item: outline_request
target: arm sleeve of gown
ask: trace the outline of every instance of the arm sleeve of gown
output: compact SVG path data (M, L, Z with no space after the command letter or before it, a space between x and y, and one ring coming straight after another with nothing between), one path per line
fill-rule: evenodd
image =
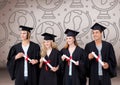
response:
M79 57L81 57L79 61L79 69L81 74L82 72L81 77L85 77L86 75L86 65L85 67L86 63L86 59L87 55L83 49L82 50L82 55Z
M59 65L59 69L61 73L61 75L64 75L66 62L65 59L63 62L61 58L64 53L64 49L63 48L60 52L61 55Z
M89 52L90 54L89 47L87 44L85 47L86 56L85 63L86 72L86 76L89 77L90 73L90 62L88 58L88 56Z
M7 60L7 69L9 73L12 80L16 79L15 78L15 51L14 47L12 47L9 52Z
M36 52L37 60L41 59L40 58L40 47L37 43L36 48Z
M112 45L110 45L110 46L109 50L110 48L109 55L109 61L108 59L109 67L109 71L111 78L117 76L117 72L116 69L117 65L115 53Z
M57 61L58 63L56 64L60 65L61 60L61 56L62 56L59 50L57 54L58 56L57 57Z

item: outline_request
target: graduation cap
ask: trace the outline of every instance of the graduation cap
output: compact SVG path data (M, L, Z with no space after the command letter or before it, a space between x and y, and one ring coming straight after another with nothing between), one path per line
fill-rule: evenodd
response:
M31 32L31 30L34 28L30 27L29 27L21 25L19 27L22 29L20 30Z
M75 37L79 32L69 29L66 29L65 34L68 36L74 36Z
M103 35L105 39L105 35L104 30L107 28L97 23L96 23L90 28L93 30L100 30L98 31L103 32Z
M57 36L56 35L48 33L43 33L42 36L44 36L44 40L51 40L56 41L53 39Z

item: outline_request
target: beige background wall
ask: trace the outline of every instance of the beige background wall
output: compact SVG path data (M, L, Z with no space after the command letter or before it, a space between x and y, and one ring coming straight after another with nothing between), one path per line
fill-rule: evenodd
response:
M113 44L115 51L119 67L120 65L120 16L120 0L0 0L0 67L5 67L6 65L6 60L8 53L9 50L11 46L20 41L19 34L19 25L26 25L34 28L33 32L32 30L32 35L31 40L35 42L40 44L41 40L42 40L41 33L46 32L48 32L53 33L59 37L55 38L60 50L64 45L65 41L64 43L65 38L64 33L65 29L70 28L76 30L80 32L78 36L77 35L77 40L80 46L84 48L85 44L92 40L90 27L96 22L98 22L107 27L107 30L105 30L105 34L106 36L105 40L108 41Z

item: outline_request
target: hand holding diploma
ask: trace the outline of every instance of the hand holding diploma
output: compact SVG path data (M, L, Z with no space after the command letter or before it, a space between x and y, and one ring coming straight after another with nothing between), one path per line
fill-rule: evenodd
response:
M23 55L24 58L30 62L33 61L27 56Z
M104 66L104 64L102 60L94 53L96 52L92 52L93 56L97 59L98 59L98 63L99 61L101 65Z
M70 61L76 65L76 61L75 61L69 57L65 55L63 55L66 59Z
M49 67L52 69L53 67L44 57L43 60L48 66Z

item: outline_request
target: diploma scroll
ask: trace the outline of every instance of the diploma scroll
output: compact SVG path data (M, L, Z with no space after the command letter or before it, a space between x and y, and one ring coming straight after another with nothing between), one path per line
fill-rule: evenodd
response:
M92 52L93 56L97 59L98 59L98 60L102 66L104 65L103 61L99 58L98 57L95 53L96 52Z
M52 69L53 67L44 57L43 60L48 66L49 67Z
M67 59L71 61L71 62L75 64L77 62L75 61L74 60L69 58L68 56L64 55L63 56Z
M31 62L31 59L24 55L23 57L27 60Z

